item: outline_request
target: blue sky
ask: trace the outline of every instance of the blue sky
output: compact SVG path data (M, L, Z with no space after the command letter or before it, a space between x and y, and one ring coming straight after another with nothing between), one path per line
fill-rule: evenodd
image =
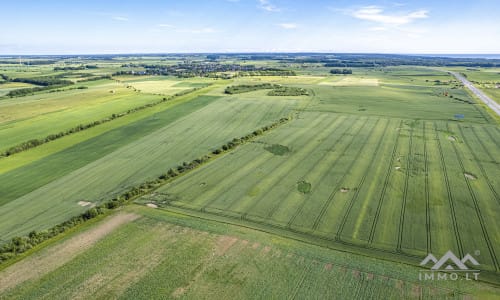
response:
M497 1L476 0L472 1L457 0L453 1L406 1L402 0L386 1L365 1L327 0L309 1L261 0L149 1L108 0L104 1L28 1L3 1L0 6L2 13L0 20L0 54L54 54L196 52L259 52L282 51L298 52L303 51L403 53L500 53L500 6Z

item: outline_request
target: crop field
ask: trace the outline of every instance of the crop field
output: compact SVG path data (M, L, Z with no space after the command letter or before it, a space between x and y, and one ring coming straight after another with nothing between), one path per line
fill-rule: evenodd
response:
M193 79L183 80L177 78L165 77L161 78L155 77L143 79L139 79L131 77L117 77L118 80L122 81L128 85L133 87L138 90L142 92L149 93L166 95L170 95L190 89L190 88L203 87L213 82L213 80L206 79L204 80L200 79L196 80Z
M253 298L373 298L396 299L446 298L465 299L478 288L472 284L465 289L452 284L439 287L422 284L410 279L416 268L397 264L378 264L367 257L351 256L335 251L325 251L317 247L283 239L251 230L169 214L147 208L140 209L136 207L109 217L83 229L69 237L0 272L0 298L38 299L42 298L63 299L84 297L129 299L184 298L188 299ZM496 290L491 289L482 293L491 296ZM35 266L37 272L25 272Z
M117 194L134 185L155 177L183 161L189 161L207 153L217 146L235 137L241 136L290 113L294 106L298 104L295 100L281 100L271 101L249 98L242 102L234 97L224 97L202 96L172 109L167 109L151 116L112 130L10 171L0 174L0 184L2 192L0 199L0 211L4 217L0 221L0 233L4 239L38 228L51 226L78 212L83 212L87 208L77 205L79 201L91 202L96 204ZM27 210L23 208L26 204L31 208Z
M165 56L103 57L80 64L76 58L64 57L32 66L10 63L0 64L0 238L0 299L137 298L220 298L301 299L305 298L376 299L463 299L495 295L500 284L500 159L500 120L441 67L392 66L393 57L385 67L378 56L359 67L347 67L352 74L338 75L343 68L328 67L331 57L322 63L303 58L251 59L246 56L211 57L193 54ZM480 262L481 280L465 283L460 281L427 282L419 280L420 263L430 252L439 258L449 250L461 258L470 253ZM481 89L495 97L498 68L449 67L463 73ZM40 83L40 88L20 81ZM65 229L51 235L60 226Z
M262 223L308 234L336 242L341 241L407 255L423 255L431 251L440 252L450 249L459 253L470 253L477 250L481 251L483 268L494 271L498 270L497 254L500 250L500 232L496 224L496 212L500 209L498 197L500 187L498 163L490 151L498 151L491 144L471 149L471 143L477 144L478 136L492 135L492 140L500 140L499 132L492 126L466 126L439 121L407 121L400 119L354 116L344 116L336 114L312 112L301 114L300 118L251 144L244 146L233 153L161 188L143 199L160 205L182 207ZM311 191L303 194L297 186L302 180L311 184ZM272 154L271 145L282 145L288 150L284 153ZM313 129L318 133L311 135Z

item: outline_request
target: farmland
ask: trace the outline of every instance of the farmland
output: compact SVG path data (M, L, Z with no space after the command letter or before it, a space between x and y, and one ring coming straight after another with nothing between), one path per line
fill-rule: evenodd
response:
M437 67L405 66L349 67L353 74L332 74L326 63L296 63L279 59L248 61L245 55L214 61L195 54L163 57L118 57L62 66L67 57L46 65L23 67L0 63L0 73L6 78L0 85L0 245L17 246L64 224L64 231L23 254L15 252L0 269L0 298L128 298L186 297L193 300L215 290L214 298L306 298L458 298L493 294L500 283L500 227L497 220L500 209L500 119L448 74ZM461 258L470 253L480 261L481 280L465 284L458 282L419 282L419 263L430 253L440 257L449 250ZM67 85L7 97L9 91L34 87L15 78L53 78L72 81ZM454 66L449 69L463 72L487 92L486 82L500 81L493 68L476 71ZM86 214L85 220L67 229L64 221ZM34 261L40 272L19 276Z
M133 299L174 298L181 297L191 299L202 298L263 298L316 297L408 299L453 297L460 298L478 292L479 286L472 284L463 289L453 283L440 287L418 283L408 275L415 271L413 267L395 264L380 263L367 257L350 255L340 252L327 250L252 230L210 221L205 221L146 208L131 207L126 210L86 227L37 253L16 265L2 271L0 293L7 298L37 299L47 297L54 299L77 298L81 297ZM40 271L34 274L22 271L34 265ZM491 288L480 293L485 296L494 295L495 289Z

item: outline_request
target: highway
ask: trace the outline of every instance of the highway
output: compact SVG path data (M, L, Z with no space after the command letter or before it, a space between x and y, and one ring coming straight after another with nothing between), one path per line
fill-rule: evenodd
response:
M470 90L482 101L487 105L499 116L500 116L500 105L493 100L476 87L462 75L456 72L449 71L447 72L451 74L454 76L460 81Z

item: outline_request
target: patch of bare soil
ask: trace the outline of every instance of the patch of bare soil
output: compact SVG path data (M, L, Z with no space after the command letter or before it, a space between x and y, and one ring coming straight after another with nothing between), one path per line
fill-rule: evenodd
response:
M77 204L83 207L91 206L93 204L92 202L84 201L79 201Z
M328 271L332 269L332 267L333 267L331 263L327 263L326 265L325 263L324 269Z
M7 268L0 273L0 293L4 292L28 280L32 280L40 277L58 268L78 255L88 249L98 241L122 225L139 218L139 215L131 213L120 213L107 218L96 226L69 239L57 245L45 249Z
M468 179L472 180L476 180L477 178L476 176L470 173L464 173L464 176Z
M234 237L226 236L222 236L218 238L215 249L214 250L214 255L220 256L226 253L227 250L235 244L238 240L238 238Z
M412 297L420 299L422 294L422 290L420 286L416 285L413 285L412 288L412 292L411 290Z
M256 243L258 242L254 243L252 246L252 249L257 249L260 245L260 243Z
M272 247L266 246L265 246L262 251L263 254L266 254L270 252L271 248Z
M374 278L374 274L372 273L367 273L367 277L366 275L367 280L373 280Z

